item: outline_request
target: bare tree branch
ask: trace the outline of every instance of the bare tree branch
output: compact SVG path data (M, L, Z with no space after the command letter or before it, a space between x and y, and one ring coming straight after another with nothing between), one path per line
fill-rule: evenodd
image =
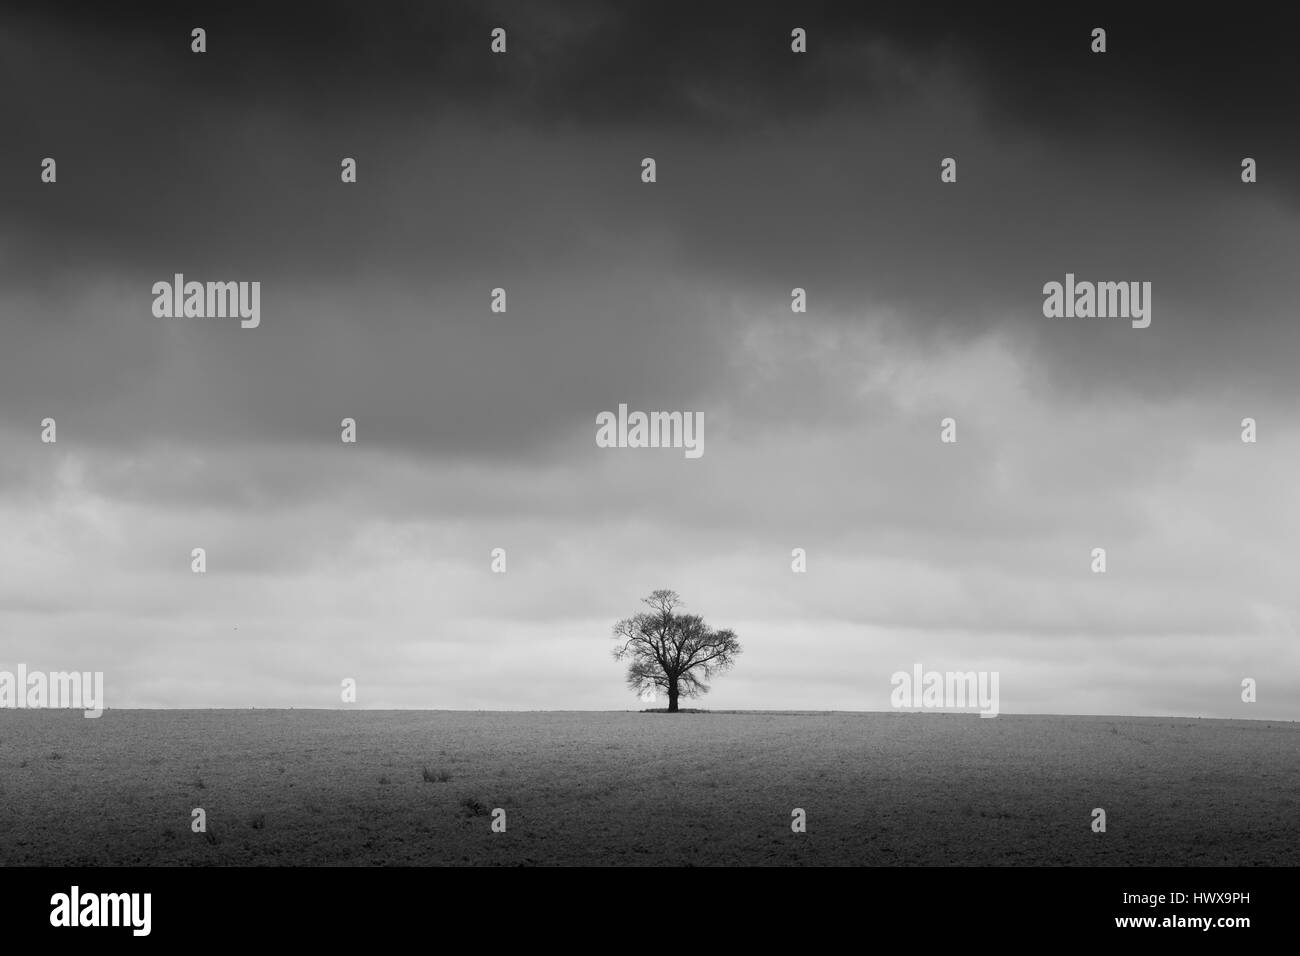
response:
M728 669L742 649L734 632L728 629L715 631L708 626L700 616L677 612L682 605L681 597L672 590L656 590L641 602L650 609L615 623L612 636L622 642L614 651L615 660L628 660L627 685L638 694L653 688L665 688L669 696L669 711L676 711L678 696L693 696L708 692L709 686L702 678L710 678Z

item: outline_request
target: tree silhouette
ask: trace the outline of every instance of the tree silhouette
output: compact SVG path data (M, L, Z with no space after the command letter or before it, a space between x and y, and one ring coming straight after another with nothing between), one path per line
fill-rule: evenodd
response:
M712 630L699 615L677 613L683 601L674 590L656 590L641 601L650 609L617 622L612 635L622 643L614 652L615 660L628 660L627 685L638 694L656 688L667 692L669 712L677 712L679 696L697 696L709 691L707 680L730 667L742 649L736 635L732 630Z

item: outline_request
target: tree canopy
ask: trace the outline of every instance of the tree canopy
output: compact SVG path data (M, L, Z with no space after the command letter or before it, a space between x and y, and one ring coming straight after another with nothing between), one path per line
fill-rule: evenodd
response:
M731 667L741 650L736 634L728 629L714 630L698 615L682 613L678 610L683 604L679 594L671 590L656 590L641 601L649 609L619 621L614 627L613 635L620 643L613 653L617 660L628 662L627 683L637 694L652 690L666 692L669 712L677 712L679 696L696 697L710 690L707 681Z

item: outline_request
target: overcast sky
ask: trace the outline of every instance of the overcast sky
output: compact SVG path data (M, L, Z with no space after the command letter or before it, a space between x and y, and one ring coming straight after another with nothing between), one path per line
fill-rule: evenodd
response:
M911 9L844 20L804 4L714 6L618 3L314 4L290 16L173 3L128 16L89 2L2 15L0 58L0 668L103 670L109 707L338 706L341 679L357 680L360 707L635 709L608 632L652 588L671 587L711 623L737 630L745 651L703 704L711 708L887 709L895 670L998 670L1003 712L1300 717L1299 331L1293 285L1300 248L1299 84L1289 35L1260 21L1143 21L1095 7L1082 17ZM261 281L261 323L153 316L151 286L180 272L189 279ZM1042 286L1072 273L1081 279L1152 282L1151 327L1116 319L1044 318ZM596 415L618 408L703 412L705 453L596 447ZM1092 27L1108 28L1108 53L1089 52ZM508 53L488 52L492 27L508 30ZM357 158L358 183L340 183L341 158ZM489 312L490 289L507 289L508 313ZM808 29L808 54L789 51L793 27ZM206 27L208 53L189 52L193 26ZM341 418L357 419L358 443L340 442ZM1240 702L1244 677L1259 680L1258 703ZM207 574L190 573L193 547L207 549ZM958 182L940 183L942 158L957 159ZM808 313L790 312L794 286L807 289ZM1245 156L1258 160L1258 183L1240 182ZM57 444L39 441L44 417L57 419ZM940 419L952 416L958 442L940 443ZM642 158L656 158L658 182L641 183ZM1094 547L1107 548L1107 574L1091 573ZM1239 440L1246 416L1258 420L1258 443ZM39 181L45 156L57 159L57 183ZM791 573L794 547L807 549L807 574ZM490 572L495 547L507 549L507 574Z

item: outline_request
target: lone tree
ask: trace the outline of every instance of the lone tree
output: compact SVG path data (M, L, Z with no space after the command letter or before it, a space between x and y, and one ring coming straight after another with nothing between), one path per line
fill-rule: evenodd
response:
M612 635L622 643L614 652L615 660L629 660L627 685L639 694L656 688L667 692L669 712L677 712L679 696L696 696L707 692L709 687L705 681L730 667L742 649L734 632L730 630L712 630L699 615L677 613L682 603L680 596L672 590L656 590L641 601L650 609L618 622L614 627Z

